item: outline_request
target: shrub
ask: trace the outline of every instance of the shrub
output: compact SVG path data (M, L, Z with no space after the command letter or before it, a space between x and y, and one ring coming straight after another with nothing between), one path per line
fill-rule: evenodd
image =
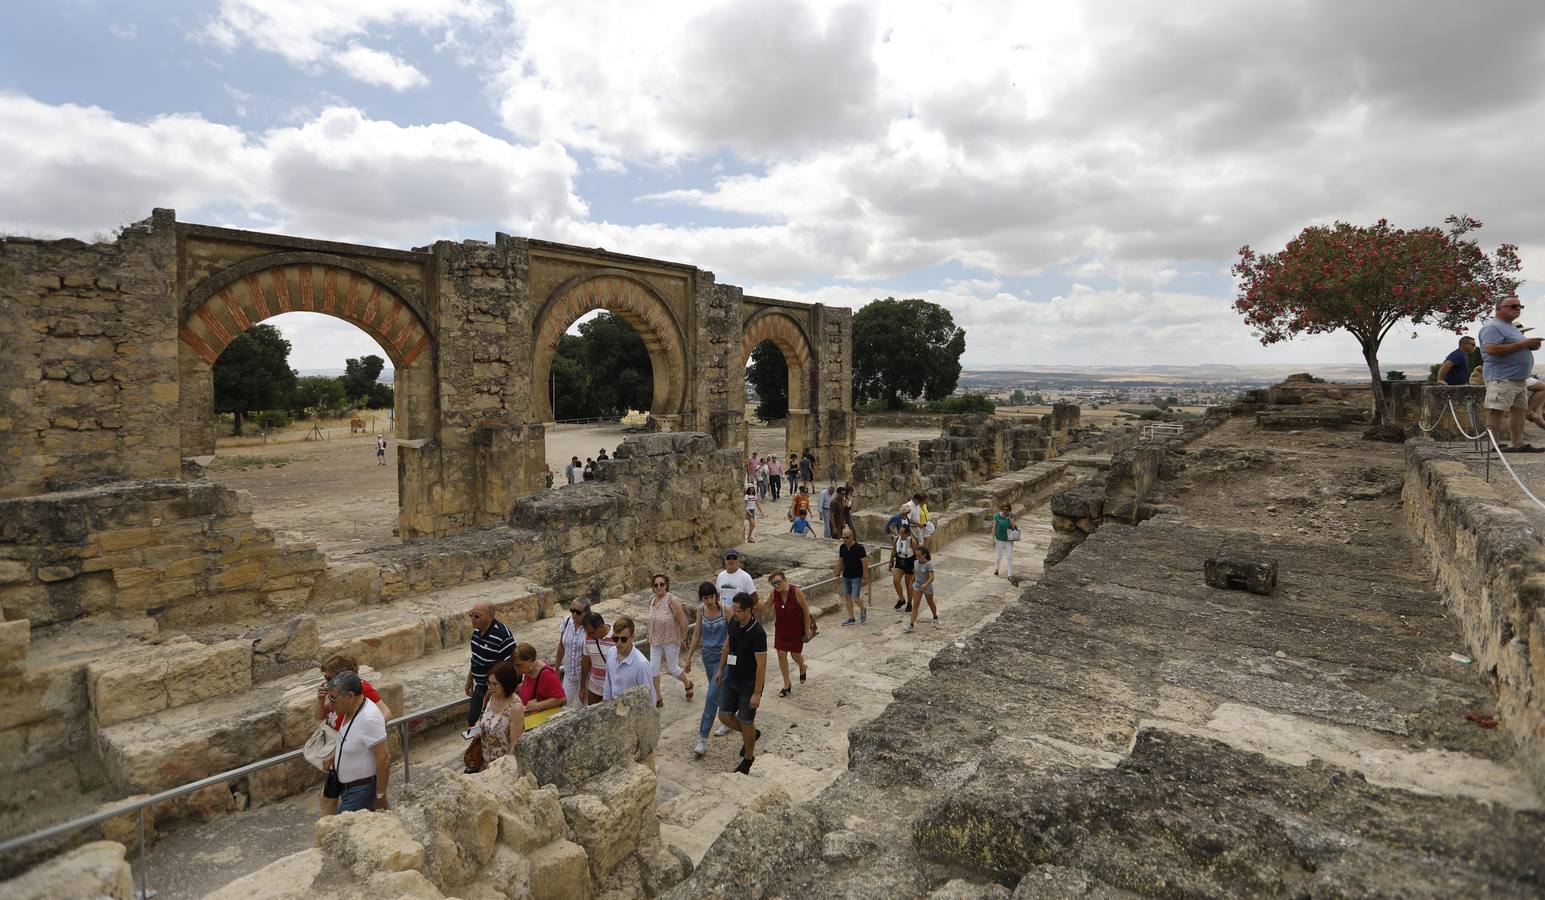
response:
M996 404L984 394L966 393L949 397L928 403L925 408L928 412L934 412L954 414L969 413L994 413Z
M283 428L293 423L293 418L286 410L262 410L251 414L251 420L260 428L270 430Z

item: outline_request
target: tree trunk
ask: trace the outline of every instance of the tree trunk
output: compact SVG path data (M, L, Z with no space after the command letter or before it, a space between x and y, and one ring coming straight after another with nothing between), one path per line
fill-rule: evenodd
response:
M1377 356L1379 347L1377 343L1363 343L1363 354L1370 372L1374 404L1374 424L1381 424L1388 421L1388 409L1387 399L1383 391L1383 385Z
M233 412L234 429L233 436L242 436L243 417L243 412L238 409Z

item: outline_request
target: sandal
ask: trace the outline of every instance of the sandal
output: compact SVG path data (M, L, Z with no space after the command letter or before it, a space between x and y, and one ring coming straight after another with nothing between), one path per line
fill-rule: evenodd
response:
M805 683L807 679L807 670L800 670L799 680L801 683Z
M791 691L791 687L785 687L779 691L779 698L785 698L789 695Z
M689 680L685 688L685 698L688 700L692 700L694 695L694 684Z
M656 708L663 708L664 703L662 698L657 699Z
M1544 452L1541 448L1537 448L1529 444L1515 447L1513 446L1502 447L1502 452L1507 453L1535 453Z

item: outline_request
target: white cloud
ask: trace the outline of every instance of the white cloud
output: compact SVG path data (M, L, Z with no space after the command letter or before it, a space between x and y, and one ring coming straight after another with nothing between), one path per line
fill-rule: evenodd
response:
M348 46L334 58L337 65L354 78L367 83L385 86L397 91L427 85L430 81L420 70L387 52L366 47L351 41Z
M572 188L578 165L556 144L516 145L456 122L408 127L371 119L352 108L328 108L300 125L251 134L191 116L160 117L143 124L120 121L101 108L45 104L26 97L0 94L0 205L1 226L12 232L85 236L144 217L153 206L174 206L187 214L203 207L235 218L234 224L331 239L404 245L457 236L467 224L491 222L520 234L550 233L554 221L584 216L587 210Z
M460 26L481 27L495 18L500 10L491 0L250 0L221 0L218 12L201 26L197 35L229 50L246 45L277 54L294 64L308 67L330 62L358 80L399 90L423 84L428 80L416 67L387 53L361 45L357 39L376 32L407 28L440 35L440 46L455 47L455 29Z

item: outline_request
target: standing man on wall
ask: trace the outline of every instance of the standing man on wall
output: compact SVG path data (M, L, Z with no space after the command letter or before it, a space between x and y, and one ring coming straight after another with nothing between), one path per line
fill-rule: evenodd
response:
M565 468L565 474L568 484L573 484L580 479L582 470L580 461L577 456L573 456L570 463Z
M1469 353L1475 349L1477 343L1473 337L1463 336L1459 340L1457 349L1446 356L1437 373L1437 382L1445 384L1459 386L1469 383L1470 372Z
M1487 426L1494 440L1504 413L1508 414L1510 445L1502 448L1506 452L1530 453L1542 451L1524 442L1524 420L1528 406L1527 380L1533 369L1533 351L1540 348L1543 339L1526 337L1513 323L1520 317L1523 306L1513 291L1509 291L1497 304L1495 317L1486 321L1479 332L1480 345L1483 352L1483 368L1486 391L1484 403L1487 413Z
M486 602L479 602L467 615L473 627L471 639L471 660L465 686L466 693L471 699L467 716L467 724L469 728L478 722L481 715L488 684L488 672L495 663L513 659L515 641L508 627L496 619L491 605Z

